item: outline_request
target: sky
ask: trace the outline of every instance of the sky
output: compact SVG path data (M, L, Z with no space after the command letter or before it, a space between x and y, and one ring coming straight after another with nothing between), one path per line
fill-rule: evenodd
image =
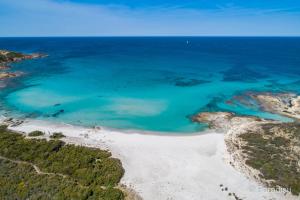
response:
M9 36L300 36L300 0L181 0L72 0L0 0L0 36L4 37Z

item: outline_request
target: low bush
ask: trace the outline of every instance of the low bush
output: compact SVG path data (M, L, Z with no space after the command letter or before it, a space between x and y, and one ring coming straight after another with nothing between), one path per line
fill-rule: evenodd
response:
M33 131L28 134L28 136L32 137L43 136L45 133L41 131L36 130L38 131Z
M62 134L64 133L59 132L55 132L49 137L52 139L60 139L64 137L66 136Z

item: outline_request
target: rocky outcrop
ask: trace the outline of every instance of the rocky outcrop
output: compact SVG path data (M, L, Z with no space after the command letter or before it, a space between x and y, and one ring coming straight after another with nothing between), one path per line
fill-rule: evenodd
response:
M242 104L248 107L257 107L257 106L262 110L276 114L277 114L288 117L298 120L300 120L300 98L297 94L291 93L282 93L260 92L246 92L245 94L239 95L234 96L234 97L226 102L228 104L234 104L234 102Z
M6 72L11 68L9 65L9 63L16 62L28 59L34 59L44 57L47 55L38 53L30 54L24 54L16 52L4 50L0 50L0 71L6 71L4 72L0 72L0 80L4 80L10 78L17 77L23 74L22 72ZM4 85L6 84L1 84ZM1 89L1 85L0 87Z
M271 93L257 93L259 94L254 94L250 96L257 101L262 109L266 111L282 115L293 118L299 120L300 120L300 97L295 94L291 93L281 93L277 94Z
M34 59L44 57L47 55L38 53L28 54L24 54L16 52L4 50L0 50L0 65L2 66L7 63L14 62L16 62L28 59Z
M252 122L257 122L262 120L262 119L252 116L242 116L244 117L237 116L233 113L229 112L202 112L198 114L197 114L192 117L192 121L202 123L206 123L208 124L210 128L221 131L227 131L234 127Z
M277 121L260 119L261 118L246 116L238 116L233 113L225 112L204 112L196 115L191 119L196 122L208 123L211 127L225 132L225 141L227 150L229 154L228 161L231 165L240 171L264 184L268 187L277 188L283 188L287 193L295 195L300 195L300 125L297 123L285 123Z

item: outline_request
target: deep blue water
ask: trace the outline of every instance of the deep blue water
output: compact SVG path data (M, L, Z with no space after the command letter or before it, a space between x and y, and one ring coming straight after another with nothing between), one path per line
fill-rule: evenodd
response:
M89 126L98 125L123 129L137 129L155 131L178 132L194 132L203 129L204 125L195 124L190 121L189 116L203 110L213 111L222 110L229 110L242 114L255 115L267 118L287 120L285 118L260 111L256 108L248 107L241 105L229 105L224 103L234 95L249 91L285 91L300 92L300 38L295 38L198 37L100 37L98 38L0 38L0 48L28 53L39 52L49 54L46 58L15 63L10 71L24 71L25 76L7 81L8 87L1 90L1 100L2 110L19 116L61 121L69 123Z

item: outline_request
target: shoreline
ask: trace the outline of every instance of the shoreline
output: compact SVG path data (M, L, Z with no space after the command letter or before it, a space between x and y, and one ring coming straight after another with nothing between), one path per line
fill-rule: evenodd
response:
M120 159L125 170L125 174L120 183L135 191L140 196L146 200L157 199L235 199L228 193L233 193L243 199L268 199L273 198L277 199L288 198L281 193L263 191L263 185L248 178L229 164L230 157L225 144L225 134L211 130L207 132L190 135L169 135L149 134L141 133L137 131L128 133L112 130L92 128L87 128L63 123L59 123L37 120L26 119L24 122L13 127L7 127L11 130L26 133L36 130L44 131L48 138L52 132L61 132L67 137L62 139L64 142L80 145L105 149L110 151L114 157ZM0 117L0 121L3 122L4 117Z
M157 136L186 137L214 133L225 134L221 131L211 129L208 127L202 130L191 132L163 131L153 131L149 130L133 129L128 129L114 128L105 126L97 125L92 126L90 125L85 125L75 124L64 122L55 121L53 120L41 119L26 117L19 117L16 115L9 115L6 111L6 114L1 114L0 112L0 123L1 123L8 119L12 119L11 121L7 121L8 123L12 123L12 124L16 123L18 125L22 123L27 121L39 123L38 122L46 123L51 126L52 125L57 125L75 127L79 127L85 129L89 129L93 130L94 129L106 131L111 132L118 132L124 134L131 134L152 135ZM15 122L13 121L16 120Z

